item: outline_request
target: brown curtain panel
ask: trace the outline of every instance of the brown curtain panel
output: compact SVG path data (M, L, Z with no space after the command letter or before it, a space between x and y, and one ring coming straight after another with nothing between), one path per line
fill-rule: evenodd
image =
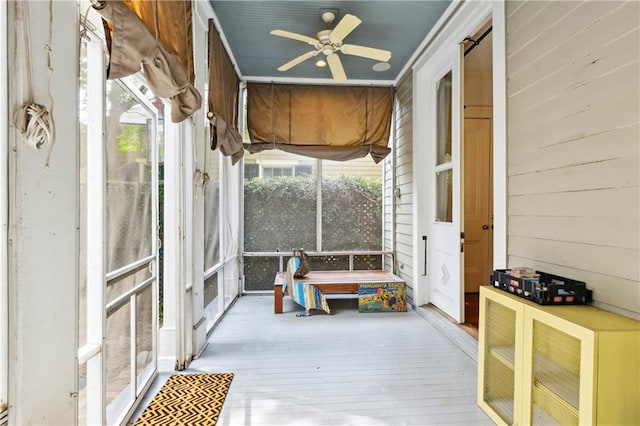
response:
M142 70L149 86L156 96L170 99L172 106L171 118L173 122L181 122L201 107L202 97L193 84L193 65L191 41L191 2L175 1L133 1L107 0L102 7L95 7L105 22L105 31L109 53L109 66L107 76L110 79L122 78ZM189 24L189 28L182 28L183 35L181 41L171 39L181 37L171 32L171 28L162 26L179 25L175 22L180 22L179 26ZM166 16L174 12L180 14L182 18L174 17L170 21ZM171 54L170 49L185 49L178 55ZM168 9L166 4L173 4L176 9ZM169 39L166 47L163 42L163 37ZM151 29L145 22L151 22ZM136 14L142 13L142 18ZM188 39L183 34L189 34ZM189 3L188 7L182 3Z
M363 157L369 154L377 164L391 151L387 146L390 132L393 97L393 88L338 86L312 86L260 83L249 83L247 87L247 109L249 133L252 142L244 146L253 153L271 149L276 149L316 158L343 161Z
M175 57L185 70L190 82L194 83L193 43L192 38L192 5L191 0L123 0L123 3L129 7L144 23L147 29L155 36L157 27L157 35L164 48Z
M208 95L209 109L207 116L211 124L211 150L218 148L223 155L231 157L233 165L244 156L244 150L241 135L238 130L238 103L240 79L237 74L229 56L226 51L212 20L209 20L209 91Z

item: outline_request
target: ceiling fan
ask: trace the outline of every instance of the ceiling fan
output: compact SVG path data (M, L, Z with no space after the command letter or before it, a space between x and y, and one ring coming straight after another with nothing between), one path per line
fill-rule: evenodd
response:
M336 82L342 82L347 78L339 56L338 52L348 55L358 56L383 62L389 61L391 57L391 51L350 44L342 44L344 38L352 32L362 21L354 15L346 14L333 29L326 29L317 33L316 38L278 29L272 30L270 34L304 42L314 47L315 49L301 55L279 67L277 71L287 71L300 63L321 53L325 55L333 78ZM322 15L322 19L328 26L335 20L336 14L330 11L325 11Z

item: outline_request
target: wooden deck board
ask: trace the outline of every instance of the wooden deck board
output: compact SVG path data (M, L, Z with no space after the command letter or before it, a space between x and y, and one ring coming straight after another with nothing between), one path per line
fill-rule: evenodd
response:
M285 298L285 314L273 316L271 296L243 296L228 312L208 339L209 344L198 360L193 361L183 373L206 372L233 372L235 376L218 422L219 426L294 425L362 425L369 426L388 425L493 424L476 404L476 363L425 319L414 311L403 313L358 313L357 300L330 300L332 315L321 314L297 318L293 300ZM147 398L151 399L168 375L162 374Z

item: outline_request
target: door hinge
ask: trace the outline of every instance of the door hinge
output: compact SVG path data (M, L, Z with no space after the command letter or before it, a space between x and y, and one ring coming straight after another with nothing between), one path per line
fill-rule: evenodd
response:
M463 253L464 253L464 242L465 234L466 233L462 232L460 234L460 252Z

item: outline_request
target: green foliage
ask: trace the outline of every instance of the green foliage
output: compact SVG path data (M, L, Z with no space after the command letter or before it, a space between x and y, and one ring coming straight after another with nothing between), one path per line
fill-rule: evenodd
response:
M323 177L323 218L322 225L323 233L322 238L324 250L336 251L355 250L381 250L382 228L382 184L380 178L368 178L346 175L348 176Z
M297 177L276 177L259 180L255 179L250 180L245 183L245 213L244 217L245 235L245 251L289 251L294 247L315 247L316 237L316 226L315 222L316 212L316 180L314 176L301 176Z
M122 124L120 132L116 137L116 140L118 144L118 150L121 152L139 152L145 147L147 135L146 132L147 130L145 125L137 124Z
M316 247L316 176L303 175L295 177L278 177L263 179L253 179L245 181L245 250L249 252L266 251L272 252L277 250L284 253L287 261L293 248L302 247L312 252ZM382 180L378 178L368 178L353 176L324 177L322 184L322 242L324 251L353 251L382 250ZM275 257L244 257L245 286L249 290L272 290L274 274L278 269L279 260ZM309 257L310 270L336 270L349 268L349 256L337 256ZM380 256L355 256L354 265L355 269L382 269Z
M245 251L280 251L289 252L292 248L301 247L314 251L316 243L316 176L303 175L295 177L281 177L258 180L254 179L245 182ZM380 178L367 178L355 176L338 176L323 178L322 201L323 250L380 250L382 245L382 186Z

